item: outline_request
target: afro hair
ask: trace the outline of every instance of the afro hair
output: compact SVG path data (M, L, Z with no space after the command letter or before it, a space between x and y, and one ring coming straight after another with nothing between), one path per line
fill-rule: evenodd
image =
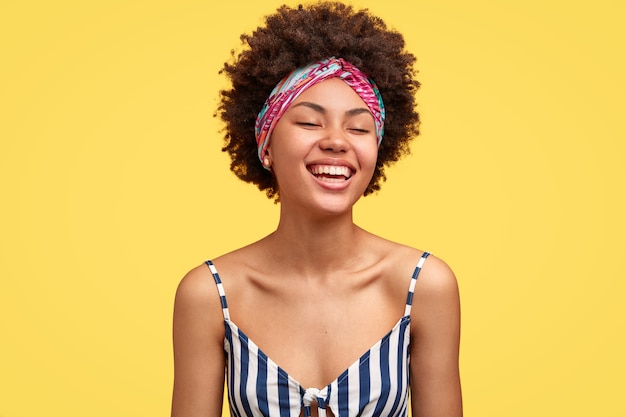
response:
M273 174L264 168L258 159L254 128L256 118L270 93L279 81L293 70L313 62L332 57L341 57L354 65L374 80L380 91L385 105L386 113L384 138L379 148L376 168L364 195L377 191L385 178L384 169L409 152L409 141L419 134L419 116L416 110L415 93L420 84L415 78L415 56L405 50L405 43L401 34L388 28L382 19L371 14L367 9L355 10L351 6L335 2L321 2L313 5L295 8L282 6L273 14L265 17L265 24L250 34L241 35L243 49L237 56L232 52L231 62L226 62L221 72L229 78L232 87L220 92L221 99L217 113L225 124L223 150L231 156L231 169L240 179L254 184L271 198L278 198L278 185Z

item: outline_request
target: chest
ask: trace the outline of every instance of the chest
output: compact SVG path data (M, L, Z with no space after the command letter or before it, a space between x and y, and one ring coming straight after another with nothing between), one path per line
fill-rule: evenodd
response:
M414 272L408 297L393 286L369 285L347 291L335 290L328 293L313 291L276 291L247 285L231 290L240 305L232 316L224 295L224 290L214 267L210 265L220 292L225 320L225 333L224 346L227 366L226 375L231 414L242 416L254 415L307 416L311 415L356 416L406 416L408 407L411 294L420 266ZM246 328L255 333L245 334Z
M263 297L248 298L241 304L230 308L232 320L245 335L255 342L260 349L305 386L323 386L334 379L359 357L384 337L394 326L403 315L404 309L403 297L385 297L378 291L362 291L349 294L340 293L323 296L319 294L279 295L270 294Z

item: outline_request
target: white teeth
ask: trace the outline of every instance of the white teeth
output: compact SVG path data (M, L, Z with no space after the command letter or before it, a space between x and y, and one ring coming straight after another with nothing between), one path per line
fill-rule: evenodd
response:
M321 175L323 174L335 176L342 176L346 178L346 179L351 177L351 171L348 167L344 166L322 165L314 165L309 168L310 172L315 175Z

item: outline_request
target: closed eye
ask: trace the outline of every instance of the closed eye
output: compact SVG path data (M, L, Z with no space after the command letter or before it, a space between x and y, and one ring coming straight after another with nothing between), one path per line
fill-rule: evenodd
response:
M367 129L355 128L351 128L347 130L349 130L357 134L367 134L371 132Z
M304 127L310 127L308 128L314 127L318 127L322 126L316 123L310 122L296 122L296 125Z

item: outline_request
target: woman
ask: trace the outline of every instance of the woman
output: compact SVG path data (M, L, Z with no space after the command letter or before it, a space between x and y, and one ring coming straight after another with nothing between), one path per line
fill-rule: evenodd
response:
M250 245L207 262L186 274L177 291L174 316L175 375L172 416L221 416L225 377L232 416L265 415L404 416L411 404L413 416L462 416L458 361L459 331L459 302L455 277L445 263L430 254L370 234L353 223L352 208L361 197L379 189L386 167L408 152L408 141L418 133L418 116L414 109L414 93L419 85L414 78L414 56L405 51L402 35L388 29L379 18L338 3L320 3L311 7L294 9L283 6L250 36L241 36L248 47L223 68L233 87L223 92L219 113L226 126L226 150L232 158L232 169L241 179L253 183L280 203L280 220L275 232Z

